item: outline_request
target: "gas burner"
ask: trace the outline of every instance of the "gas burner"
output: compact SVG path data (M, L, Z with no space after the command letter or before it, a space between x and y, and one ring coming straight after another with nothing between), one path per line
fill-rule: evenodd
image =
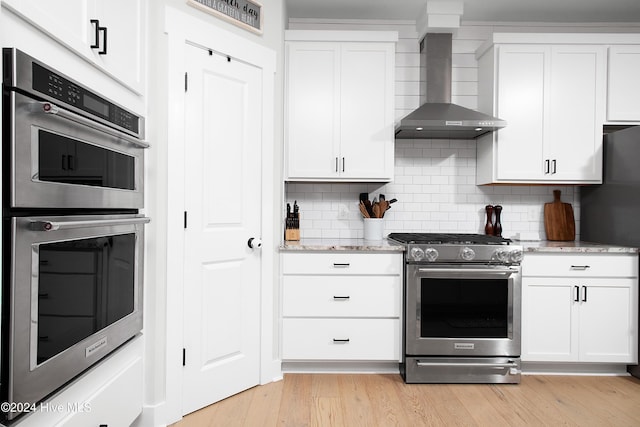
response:
M511 240L497 236L484 235L480 234L452 233L390 233L387 238L406 244L427 244L431 245L446 244L451 244L468 245L472 244L491 245L507 245L511 243Z

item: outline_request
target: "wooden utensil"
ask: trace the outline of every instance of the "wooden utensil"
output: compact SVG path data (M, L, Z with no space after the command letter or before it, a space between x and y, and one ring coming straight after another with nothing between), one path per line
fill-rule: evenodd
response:
M370 218L369 212L368 211L363 201L360 201L359 206L359 208L364 218Z
M573 209L571 203L564 203L560 201L561 194L561 190L553 190L554 200L552 203L545 203L544 208L544 222L547 239L553 241L571 241L575 240L575 225Z

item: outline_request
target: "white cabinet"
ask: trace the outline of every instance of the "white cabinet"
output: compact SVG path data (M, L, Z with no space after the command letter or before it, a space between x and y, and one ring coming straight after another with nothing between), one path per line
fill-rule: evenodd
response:
M638 254L609 254L587 255L563 254L526 254L523 264L522 321L522 360L534 362L584 362L637 363Z
M606 49L604 45L578 44L521 43L528 39L521 34L516 43L511 43L508 35L495 33L493 43L489 48L479 50L479 109L508 121L506 127L478 139L477 154L477 184L506 183L600 183L602 179L602 128L604 120L606 69Z
M107 74L138 94L142 94L145 60L145 26L146 22L145 11L146 0L54 0L50 1L28 0L2 0L3 5L39 29L103 71Z
M627 122L629 121L640 122L640 80L638 77L640 74L640 44L634 45L615 45L609 47L608 58L608 81L607 104L607 122Z
M286 32L285 120L286 158L286 179L293 181L389 181L393 179L394 157L394 78L396 32L336 31L310 31L295 30Z
M130 426L142 412L143 400L143 339L138 337L125 345L92 368L52 397L37 405L37 410L33 413L22 417L15 423L15 427L29 427L52 426L62 427L111 426Z
M313 360L318 361L399 361L401 345L402 253L348 252L337 251L328 253L300 252L282 253L283 286L282 291L282 360L287 361Z

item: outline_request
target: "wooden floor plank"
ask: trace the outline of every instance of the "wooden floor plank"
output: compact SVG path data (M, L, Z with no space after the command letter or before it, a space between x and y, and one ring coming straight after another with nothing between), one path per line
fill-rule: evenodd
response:
M542 376L524 376L520 385L405 384L399 375L353 374L286 374L283 381L253 388L189 415L174 427L282 426L300 427L307 426L330 427L453 426L579 426L640 426L640 380L632 377Z

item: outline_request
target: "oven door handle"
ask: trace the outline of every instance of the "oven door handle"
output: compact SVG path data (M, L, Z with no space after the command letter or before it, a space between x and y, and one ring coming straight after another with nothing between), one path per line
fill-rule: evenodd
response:
M34 231L46 231L44 232L59 230L75 229L84 228L106 226L111 226L149 223L151 219L147 217L140 217L136 218L111 219L99 220L62 221L32 221L29 228Z
M497 269L489 268L419 268L418 271L421 276L428 276L432 274L440 275L445 273L451 277L459 277L470 276L477 277L479 276L508 277L519 272L517 268L495 268Z
M82 124L93 129L121 139L140 148L150 148L149 144L125 133L117 130L110 127L86 118L80 115L57 106L49 102L34 102L31 107L33 112L40 112L53 115Z
M517 368L518 366L516 362L498 363L477 363L471 362L467 363L453 362L430 362L416 361L417 366L428 366L451 367L482 367L496 369L504 369Z

